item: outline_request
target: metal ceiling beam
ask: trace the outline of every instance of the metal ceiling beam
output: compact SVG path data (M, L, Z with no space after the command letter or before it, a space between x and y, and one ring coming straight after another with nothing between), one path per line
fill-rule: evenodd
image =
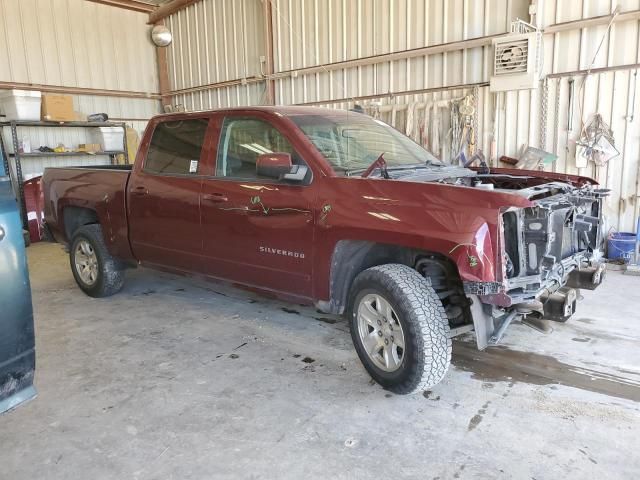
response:
M131 10L138 12L145 13L150 13L156 10L157 6L149 3L138 0L86 0L91 2Z
M607 15L604 15L560 23L545 27L543 31L546 34L550 34L569 30L580 29L602 25L606 25L611 21L612 13ZM634 11L621 12L613 19L613 23L617 23L632 20L640 20L640 10L632 10Z
M158 8L153 11L149 14L148 24L155 24L178 11L203 0L173 0L173 1L163 4Z
M145 92L121 90L100 89L79 87L72 87L40 84L32 83L10 82L0 81L0 90L9 89L16 89L75 95L107 96L108 97L138 98L161 99L161 94L153 92Z

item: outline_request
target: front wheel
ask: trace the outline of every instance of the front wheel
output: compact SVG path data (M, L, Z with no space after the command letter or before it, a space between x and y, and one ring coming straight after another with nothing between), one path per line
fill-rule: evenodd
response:
M430 282L413 269L402 264L387 264L370 268L360 273L354 281L350 293L348 310L352 339L362 363L373 379L386 389L402 395L432 387L441 381L447 372L451 358L451 343L448 320L442 304Z
M77 229L72 238L70 249L70 263L72 272L79 287L88 295L96 298L109 296L116 293L122 288L124 281L124 272L120 262L111 256L105 245L100 225L96 224L82 226Z

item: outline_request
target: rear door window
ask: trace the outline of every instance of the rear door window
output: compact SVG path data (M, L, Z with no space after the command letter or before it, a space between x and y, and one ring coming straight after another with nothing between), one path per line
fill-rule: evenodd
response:
M190 119L184 120L161 122L155 127L144 165L144 171L149 173L173 175L197 175L200 168L199 163L209 119Z

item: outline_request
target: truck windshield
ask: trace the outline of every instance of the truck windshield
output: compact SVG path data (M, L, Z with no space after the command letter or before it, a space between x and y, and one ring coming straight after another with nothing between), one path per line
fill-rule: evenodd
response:
M429 152L398 131L383 122L358 113L336 112L336 114L314 115L294 115L290 117L332 166L337 173L347 174L364 170L383 153L389 169L416 166L443 165L440 161Z

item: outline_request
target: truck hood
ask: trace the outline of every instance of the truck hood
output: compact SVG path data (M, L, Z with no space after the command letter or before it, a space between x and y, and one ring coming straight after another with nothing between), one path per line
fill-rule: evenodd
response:
M565 194L572 194L578 191L593 191L605 193L605 190L595 188L597 182L591 178L550 172L513 169L493 168L488 171L477 168L467 168L450 165L444 165L417 169L394 171L389 172L392 179L402 181L424 183L432 183L444 185L471 188L485 192L488 197L495 199L497 203L504 205L508 204L510 198L515 206L523 206L522 199L530 200L534 205L540 200L550 197Z

